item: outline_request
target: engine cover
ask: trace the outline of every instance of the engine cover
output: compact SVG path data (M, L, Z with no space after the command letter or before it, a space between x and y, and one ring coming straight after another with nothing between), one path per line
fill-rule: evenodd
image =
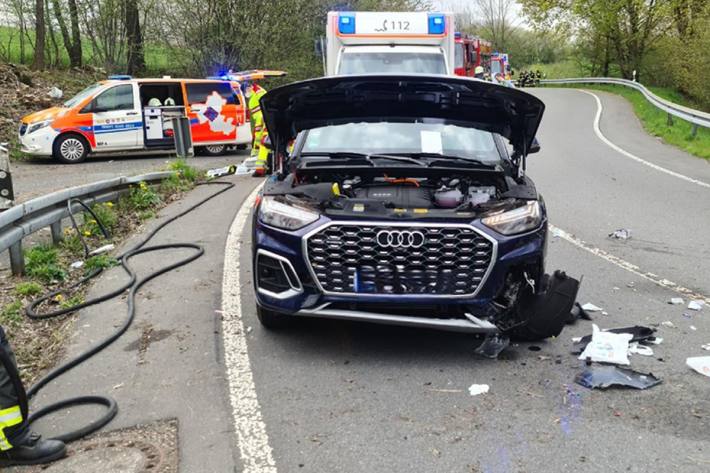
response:
M360 199L370 199L380 201L398 208L427 208L431 207L431 193L429 189L407 185L394 185L379 185L359 188L355 190L356 197Z

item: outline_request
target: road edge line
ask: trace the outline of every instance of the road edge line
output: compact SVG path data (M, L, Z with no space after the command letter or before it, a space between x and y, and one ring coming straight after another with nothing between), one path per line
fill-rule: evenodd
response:
M240 261L242 249L242 235L261 185L256 187L243 202L229 229L225 250L222 290L222 327L224 351L224 358L233 422L244 473L278 473L258 400L250 362L242 315L241 302Z
M623 149L604 136L600 129L600 120L603 109L601 101L597 95L589 91L580 89L574 89L580 92L590 95L596 100L597 105L597 109L593 124L594 131L598 138L614 150L627 157L651 168L702 187L710 188L710 183L705 182L668 169L645 160Z
M553 236L557 236L579 248L584 250L607 261L620 268L632 273L657 285L663 288L674 291L693 300L703 300L706 304L710 304L710 297L705 296L683 286L681 286L667 279L661 277L653 273L643 271L640 267L623 259L591 245L571 234L549 223L549 228Z

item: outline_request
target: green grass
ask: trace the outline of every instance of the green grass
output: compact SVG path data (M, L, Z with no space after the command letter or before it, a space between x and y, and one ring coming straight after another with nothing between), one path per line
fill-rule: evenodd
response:
M18 284L15 288L17 294L21 296L32 296L41 293L43 289L41 285L37 283L32 281L22 282Z
M19 324L22 320L22 313L21 315L22 303L19 301L15 301L3 307L0 311L0 325L15 325Z
M26 272L28 276L35 278L47 283L64 280L66 276L66 272L58 263L58 252L57 248L47 245L39 245L25 251L25 256Z
M162 202L161 196L154 190L144 182L140 182L138 186L132 186L126 199L122 199L121 203L127 205L131 210L138 211L142 211L150 209L158 205Z
M667 143L675 146L693 155L710 160L710 129L699 127L695 138L691 134L692 124L674 117L672 126L668 125L667 114L653 106L639 91L622 86L599 84L581 84L569 87L598 90L621 95L631 103L636 114L647 132L662 139ZM673 98L676 93L668 95ZM556 84L555 87L564 86Z
M106 269L118 265L118 260L108 255L103 254L91 257L86 260L84 265L85 273L88 274L98 269Z
M587 75L580 67L576 61L572 60L568 60L559 62L547 64L539 63L534 64L521 68L521 69L533 71L539 70L544 74L544 78L549 79L583 77Z

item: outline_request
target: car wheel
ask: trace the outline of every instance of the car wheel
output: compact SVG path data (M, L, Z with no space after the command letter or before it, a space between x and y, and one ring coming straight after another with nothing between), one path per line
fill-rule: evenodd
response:
M257 306L257 316L260 323L263 327L269 330L279 330L288 327L292 319L290 316L273 311Z
M248 144L238 144L237 146L236 144L236 149L239 150L247 150L248 148Z
M89 145L83 137L73 134L67 134L59 137L55 142L53 148L53 158L60 162L67 164L76 164L84 161L89 151Z
M208 156L220 156L224 154L226 150L227 146L225 145L209 145L200 148L201 154Z

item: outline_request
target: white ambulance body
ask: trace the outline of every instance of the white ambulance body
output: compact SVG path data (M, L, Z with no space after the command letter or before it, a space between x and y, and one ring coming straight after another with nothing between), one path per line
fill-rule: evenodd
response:
M326 35L326 75L340 75L378 73L399 73L454 74L454 46L455 36L454 17L452 13L410 12L329 12Z

